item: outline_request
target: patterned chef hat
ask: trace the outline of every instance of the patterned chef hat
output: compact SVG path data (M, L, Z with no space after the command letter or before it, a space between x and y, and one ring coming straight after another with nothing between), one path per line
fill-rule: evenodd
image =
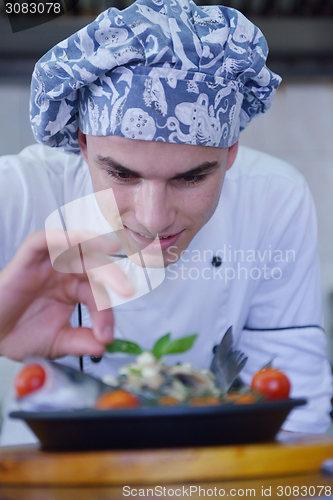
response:
M239 134L255 115L264 112L269 108L281 78L265 66L268 50L266 41L260 30L235 9L219 6L198 7L192 0L138 0L124 10L110 8L98 16L96 20L53 48L39 60L33 73L31 96L31 123L37 142L79 154L78 127L86 134L97 136L114 135L134 139L219 147L229 147L237 141Z

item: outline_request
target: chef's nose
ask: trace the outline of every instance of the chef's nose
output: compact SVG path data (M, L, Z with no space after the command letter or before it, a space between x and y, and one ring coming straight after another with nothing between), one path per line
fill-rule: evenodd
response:
M173 203L167 188L164 184L157 181L146 181L140 188L135 200L135 213L137 222L146 229L154 236L157 234L162 234L167 231L170 226L174 223L176 216L176 209L173 205Z

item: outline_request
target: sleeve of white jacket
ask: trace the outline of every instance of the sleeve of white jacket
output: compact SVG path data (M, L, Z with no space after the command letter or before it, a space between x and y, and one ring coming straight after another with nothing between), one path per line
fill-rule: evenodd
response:
M30 224L32 216L33 205L31 197L31 192L30 185L24 181L15 156L5 156L0 158L0 255L0 269L3 269L8 263L19 246L30 230Z
M76 195L76 186L80 187L81 183L85 185L88 192L83 194L90 194L90 183L85 181L88 175L88 168L85 168L81 157L60 152L54 148L47 147L40 144L35 144L26 148L16 155L7 155L0 158L0 269L6 266L29 233L45 229L45 221L50 214L65 203L65 195L68 202L82 195Z
M54 192L55 181L51 178L52 170L47 166L56 156L51 149L40 145L34 145L26 148L19 154L0 157L0 269L4 268L12 258L18 248L29 233L45 229L45 218L58 207Z
M273 218L269 228L264 231L263 244L267 248L269 241L271 248L281 250L282 259L270 262L270 274L258 284L252 300L249 316L237 347L244 351L248 356L248 362L242 374L245 383L250 384L254 373L273 359L273 366L284 371L291 381L291 398L304 397L308 400L307 405L293 410L283 425L283 430L318 433L325 432L331 423L332 374L326 353L326 336L322 326L322 300L320 266L317 251L317 223L313 200L305 180L297 186L288 201L281 203L276 210L272 210Z

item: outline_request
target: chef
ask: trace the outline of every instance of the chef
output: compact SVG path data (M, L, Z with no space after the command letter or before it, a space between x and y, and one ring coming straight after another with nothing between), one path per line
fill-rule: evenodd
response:
M39 145L28 147L18 155L2 158L0 194L1 212L1 268L5 267L28 234L43 229L47 220L95 193L109 193L117 208L123 270L132 279L139 267L130 254L145 253L148 290L113 304L114 337L137 342L143 349L150 349L158 338L170 331L174 339L194 332L200 334L190 352L167 358L167 362L190 362L200 369L209 367L215 347L232 324L236 347L249 356L241 378L248 385L254 373L269 362L286 373L292 382L292 397L308 397L308 405L292 412L284 425L284 430L321 433L326 431L330 423L332 376L325 352L325 335L322 324L320 269L316 246L317 238L316 218L311 194L302 176L285 162L238 145L239 134L253 118L269 108L281 79L266 67L267 45L262 33L237 10L219 6L199 7L189 0L139 0L123 11L112 8L102 13L95 21L52 49L37 64L32 77L31 124ZM83 356L65 356L61 361L95 376L115 375L119 367L133 360L123 353L103 354L82 346L65 353ZM91 315L84 305L72 311L72 327L82 326L91 332ZM5 422L2 444L14 443L14 424ZM23 355L45 353L43 335L40 331L40 342ZM94 340L102 345L110 341L110 332L105 340L93 329ZM97 218L109 224L101 202ZM162 269L163 275L156 286L151 284ZM8 353L11 335L10 331L6 337ZM31 439L18 433L20 442ZM102 315L105 306L96 303Z

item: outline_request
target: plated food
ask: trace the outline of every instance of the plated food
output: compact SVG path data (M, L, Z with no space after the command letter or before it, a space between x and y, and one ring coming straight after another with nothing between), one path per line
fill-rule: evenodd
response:
M102 380L113 385L113 390L99 398L96 404L96 408L106 410L120 407L120 398L123 402L124 407L132 407L158 405L175 405L208 406L231 403L252 403L262 400L263 396L258 392L254 392L243 385L237 390L228 393L221 390L216 386L214 373L207 369L198 370L189 363L179 363L169 366L160 359L156 359L152 353L144 352L138 356L135 362L122 368L117 379L110 379L106 377Z
M210 369L198 370L189 363L177 363L170 366L163 359L163 355L184 352L194 344L196 334L172 341L170 334L166 334L157 341L151 351L143 351L137 344L120 340L111 345L108 350L134 353L138 354L135 362L121 368L117 378L105 376L101 381L62 365L40 358L29 359L14 381L17 399L22 409L29 411L72 410L86 408L102 410L122 409L157 406L184 405L193 407L204 406L215 406L223 404L249 404L265 400L288 399L291 384L283 373L270 367L266 367L254 376L251 389L241 383L235 384L235 380L246 362L244 355L233 349L232 334L230 328L216 350Z
M192 346L196 336L194 335L175 340L168 334L159 339L150 352L145 352L136 344L118 339L107 349L111 352L125 352L138 356L134 362L122 368L117 378L107 377L102 381L57 363L40 358L29 359L15 381L18 401L22 410L10 413L10 417L24 420L35 434L45 449L54 450L122 449L193 446L209 446L227 444L262 442L273 439L291 410L307 402L303 399L269 400L258 391L254 391L239 383L238 375L247 361L241 352L233 349L232 334L229 330L216 350L210 369L198 370L188 363L167 365L163 358L167 354L183 352Z

